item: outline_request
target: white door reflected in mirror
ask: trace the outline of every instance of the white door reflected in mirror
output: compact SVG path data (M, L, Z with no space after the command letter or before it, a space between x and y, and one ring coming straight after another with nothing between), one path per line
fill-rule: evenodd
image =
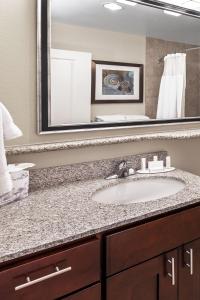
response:
M91 114L91 92L90 88L91 84L91 53L55 49L51 49L51 125L54 126L70 123L84 123L90 122Z

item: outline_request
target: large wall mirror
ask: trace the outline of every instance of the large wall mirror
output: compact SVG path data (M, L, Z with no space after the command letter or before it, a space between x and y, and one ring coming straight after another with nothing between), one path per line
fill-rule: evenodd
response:
M151 124L200 121L200 0L165 0L161 1L101 0L38 0L38 77L39 123L40 131L47 132L54 131L92 129Z

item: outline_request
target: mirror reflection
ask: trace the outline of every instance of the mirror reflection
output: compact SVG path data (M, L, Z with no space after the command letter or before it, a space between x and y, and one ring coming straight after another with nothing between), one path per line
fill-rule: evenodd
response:
M200 26L199 19L173 12L139 4L131 1L119 0L108 3L100 0L75 0L71 1L61 0L51 0L51 49L50 53L51 85L51 90L49 118L52 126L67 124L72 124L108 122L125 122L188 118L200 116Z

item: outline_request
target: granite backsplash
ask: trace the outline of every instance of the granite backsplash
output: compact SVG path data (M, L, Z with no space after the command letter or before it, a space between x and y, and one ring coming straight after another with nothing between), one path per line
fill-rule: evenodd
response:
M142 157L146 157L147 161L152 160L154 155L157 155L159 159L164 160L167 155L167 151L156 151L158 152L140 154L114 158L81 163L66 165L62 166L37 169L30 170L30 191L34 191L40 189L51 187L62 183L101 178L105 178L111 174L114 174L117 166L123 160L129 161L132 168L136 170L140 169L141 159Z

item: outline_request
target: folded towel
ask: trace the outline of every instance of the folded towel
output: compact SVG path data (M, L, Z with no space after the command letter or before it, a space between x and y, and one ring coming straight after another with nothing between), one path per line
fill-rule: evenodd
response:
M4 140L8 140L16 138L22 135L22 133L20 129L15 125L11 116L5 107L1 102L0 105L0 196L10 192L12 189L12 181L9 173L7 167L7 162L5 153Z

